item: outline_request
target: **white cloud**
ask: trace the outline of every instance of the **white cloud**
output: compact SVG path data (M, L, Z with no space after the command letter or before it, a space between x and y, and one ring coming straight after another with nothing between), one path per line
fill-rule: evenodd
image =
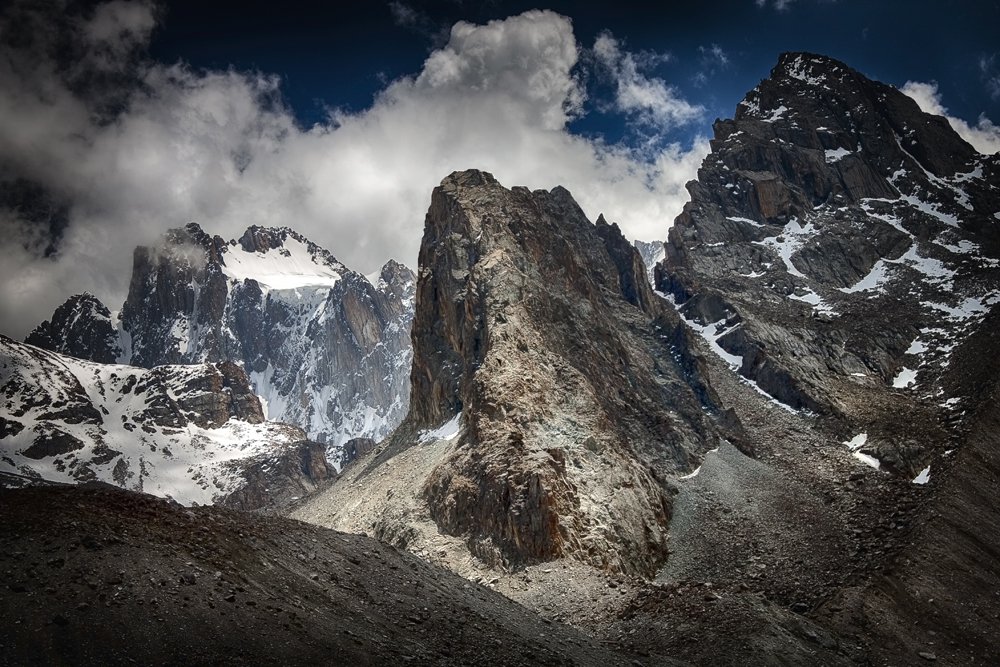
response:
M776 11L786 11L795 0L769 0L755 0L755 3L758 8L763 8L769 5L769 4L773 6Z
M56 259L40 259L27 237L38 232L12 210L1 211L0 316L7 334L22 335L70 294L89 289L116 309L125 296L133 246L154 241L164 230L195 220L208 231L231 239L251 224L291 226L325 247L351 267L369 273L392 256L414 267L432 188L450 171L475 167L490 171L507 186L569 187L590 217L602 212L634 238L662 238L688 196L684 188L709 150L706 139L687 149L674 145L641 152L573 135L566 123L584 110L585 96L573 73L579 52L569 19L547 11L534 11L482 26L456 23L446 46L430 54L419 74L391 82L364 112L335 112L328 122L306 129L297 126L290 111L282 105L276 77L235 71L195 72L186 66L145 62L137 67L142 84L129 91L126 109L111 122L96 122L85 95L73 91L50 58L0 57L0 181L12 173L39 184L68 207L70 219ZM621 107L671 127L701 114L662 81L642 77L630 53L607 41L611 61L622 78ZM148 34L149 26L121 2L100 7L85 32L115 52L115 35L123 42Z
M729 63L729 57L719 45L714 43L707 47L699 45L698 49L702 56L703 64L714 65L721 67L726 67Z
M925 112L945 117L956 132L979 152L985 154L991 154L1000 151L1000 126L996 125L982 113L979 117L975 125L971 125L965 120L949 115L947 109L943 106L936 81L928 83L908 81L899 90L916 101L919 107Z
M696 86L704 86L709 80L713 76L720 70L727 69L730 61L729 55L717 44L714 43L708 46L700 45L698 49L700 56L700 69L693 77L693 81Z
M620 42L606 32L599 35L594 44L593 53L598 63L603 66L615 81L617 88L615 101L617 110L632 115L642 123L661 129L669 129L701 119L704 114L704 107L691 104L682 98L677 90L659 78L649 78L641 72L641 63L635 55L622 49Z

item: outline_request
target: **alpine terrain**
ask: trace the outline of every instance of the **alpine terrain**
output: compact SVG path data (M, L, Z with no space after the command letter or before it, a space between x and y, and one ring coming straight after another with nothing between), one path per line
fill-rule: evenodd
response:
M683 211L656 242L629 241L612 221L589 219L568 190L509 187L477 168L451 173L432 192L415 274L392 262L369 281L290 229L250 228L239 240L224 241L192 225L170 232L159 246L136 249L130 294L118 313L88 295L73 297L22 343L0 338L1 470L22 483L106 481L129 490L94 485L0 490L7 595L0 597L0 662L127 662L418 664L834 665L995 664L1000 656L1000 411L1000 156L978 154L943 118L923 112L911 98L826 56L787 52L726 120L719 121ZM288 519L216 507L186 507L133 492L162 494L189 503L278 508Z
M367 278L347 268L326 251L288 228L251 227L237 240L225 241L193 224L168 232L158 245L135 249L128 299L116 314L89 294L73 296L27 337L26 342L65 354L103 363L121 363L150 368L162 365L231 361L243 366L263 404L266 418L299 426L311 439L327 444L332 464L340 465L340 445L355 437L382 438L401 420L407 408L414 275L406 267L390 260L377 275Z
M301 428L265 420L259 400L250 387L245 373L233 363L158 366L151 370L124 365L100 364L62 355L0 337L0 380L5 408L0 419L0 477L7 484L102 482L168 498L186 504L226 504L248 510L278 506L315 490L316 486L336 474L327 463L323 444L309 441Z

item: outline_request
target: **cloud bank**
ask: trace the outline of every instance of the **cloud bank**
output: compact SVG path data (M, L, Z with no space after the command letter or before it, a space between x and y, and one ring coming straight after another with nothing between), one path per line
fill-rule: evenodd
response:
M418 73L389 83L366 110L356 113L332 111L327 122L302 129L280 99L280 80L263 72L196 71L186 65L149 62L142 54L157 20L153 4L115 1L100 5L89 16L54 19L26 4L9 9L7 18L32 27L33 40L0 42L0 234L0 320L7 335L21 336L70 294L89 289L115 309L124 298L134 245L153 242L164 230L193 220L227 238L238 236L250 224L293 227L327 248L352 268L370 273L391 257L414 266L431 190L450 171L475 167L493 172L502 183L548 189L560 184L570 188L590 217L602 212L634 238L661 239L688 197L684 187L708 151L708 141L633 149L571 134L567 123L586 112L588 101L575 71L582 52L567 18L548 11L533 11L485 25L454 24L446 45L431 53ZM654 128L667 129L699 119L702 112L663 81L645 76L642 61L607 34L592 49L617 80L616 110ZM65 58L65 43L73 44L72 58Z

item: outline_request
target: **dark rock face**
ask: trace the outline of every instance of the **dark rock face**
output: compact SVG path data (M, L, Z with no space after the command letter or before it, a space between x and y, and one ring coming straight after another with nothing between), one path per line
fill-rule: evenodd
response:
M336 469L326 461L326 449L323 444L310 441L300 441L282 449L276 454L264 454L257 457L246 465L243 471L245 483L224 499L218 504L246 511L266 510L276 512L302 497L312 494L325 483L336 478Z
M413 336L414 353L410 415L391 440L390 449L412 443L414 431L434 429L460 418L463 432L456 445L428 476L425 493L431 516L444 532L465 537L472 551L485 561L516 565L570 556L610 570L649 573L663 560L670 507L668 478L693 468L703 453L719 442L717 399L700 372L701 359L682 342L686 332L674 312L653 294L638 253L612 224L591 224L565 189L531 192L524 188L505 189L489 173L470 171L452 174L434 191L422 243Z
M221 359L223 348L222 314L226 304L227 284L221 268L221 257L226 245L221 237L208 235L194 222L182 228L169 231L160 246L136 248L128 296L122 309L122 325L132 338L131 364L149 368L159 365Z
M345 443L342 449L343 455L341 462L341 466L345 466L358 459L374 451L377 444L375 440L368 438L354 438Z
M72 297L56 309L51 320L47 320L34 329L25 339L27 343L70 356L87 359L101 363L116 363L123 355L117 327L108 308L99 299L85 292Z
M159 245L136 248L128 297L122 309L120 338L106 308L89 295L73 298L31 336L29 343L82 358L105 362L118 360L147 368L163 365L234 361L248 371L254 392L264 398L267 418L301 426L313 440L330 444L332 460L339 460L338 445L355 436L381 438L406 415L409 387L410 337L415 277L408 268L391 260L383 268L375 285L338 262L331 254L288 228L250 227L239 240L227 242L192 223L167 233Z
M876 416L903 413L924 442L943 438L916 394L933 394L953 346L998 300L998 228L992 213L1000 209L1000 163L996 156L981 156L952 131L944 119L921 112L914 101L890 87L870 80L843 64L817 55L785 53L771 75L742 101L733 120L716 121L712 150L689 188L692 198L669 232L665 260L656 268L656 283L702 331L731 356L738 371L781 402L854 423L879 421ZM899 445L883 451L886 462L898 459L900 472L914 475L921 465L921 451L904 453ZM916 383L906 384L912 370L917 370Z
M265 422L260 403L241 368L234 363L158 366L150 370L82 361L0 337L0 397L3 416L0 425L0 473L32 479L71 483L99 481L134 490L173 497L176 501L205 503L221 500L248 510L286 504L292 496L305 494L334 474L327 467L320 443L306 442L303 430L288 425Z

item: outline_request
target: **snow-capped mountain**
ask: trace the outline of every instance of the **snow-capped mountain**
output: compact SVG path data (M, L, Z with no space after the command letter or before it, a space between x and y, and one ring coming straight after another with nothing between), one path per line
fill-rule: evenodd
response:
M392 260L370 279L347 268L326 251L290 229L252 227L238 240L225 241L193 224L168 232L158 245L135 250L129 295L119 314L110 312L88 295L71 299L26 339L30 342L89 359L109 359L148 368L159 365L235 361L244 367L269 419L298 425L313 439L328 444L331 461L340 462L339 446L355 437L381 438L401 420L407 409L411 353L409 332L413 309L414 274Z
M52 317L34 329L24 341L29 344L73 357L86 359L100 363L119 363L123 361L123 342L117 317L96 297L88 293L73 296L57 308Z
M0 418L0 472L30 480L71 483L98 481L174 499L185 504L227 503L247 508L263 507L309 491L331 474L326 467L321 443L307 442L304 431L293 426L267 421L242 369L231 363L158 366L152 369L85 361L0 337L0 389L4 406Z
M856 442L871 465L881 465L911 478L927 467L950 439L938 424L961 417L968 394L950 367L953 353L1000 301L1000 157L980 155L954 132L945 119L922 112L911 98L834 60L809 54L784 54L773 72L739 103L734 119L716 121L712 150L689 189L693 197L671 230L656 282L719 355L752 384L787 406L844 419L844 441Z

